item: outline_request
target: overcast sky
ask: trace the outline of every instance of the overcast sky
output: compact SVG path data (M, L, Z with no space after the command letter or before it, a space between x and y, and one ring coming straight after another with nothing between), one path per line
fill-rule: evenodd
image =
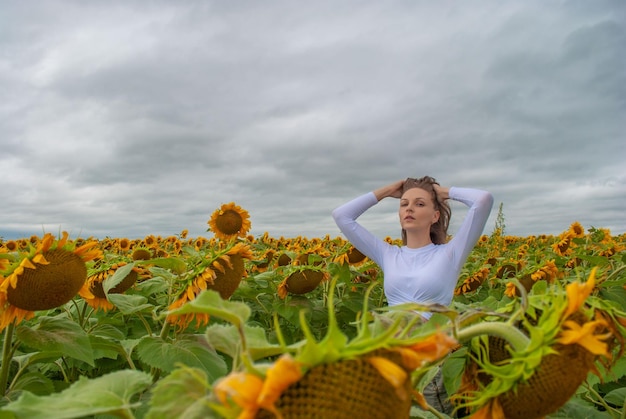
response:
M73 236L141 238L150 234L169 236L187 228L192 236L205 235L210 214L224 203L234 202L250 212L253 235L322 237L341 235L331 217L332 209L358 195L402 178L432 175L444 185L491 190L496 201L484 233L492 233L499 204L503 205L507 235L561 234L575 220L587 227L609 228L614 235L626 232L626 53L626 4L623 0L337 1L44 1L0 0L0 153L1 183L0 237L7 239L66 230ZM399 237L398 200L387 199L362 216L361 222L378 236ZM459 225L466 207L455 202L450 233Z

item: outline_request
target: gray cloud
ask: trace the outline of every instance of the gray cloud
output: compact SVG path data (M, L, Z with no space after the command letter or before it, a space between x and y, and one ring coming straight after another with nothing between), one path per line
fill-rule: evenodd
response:
M514 2L481 1L479 5L459 2L316 2L305 5L291 2L123 2L89 3L41 1L36 8L14 1L4 2L0 33L0 87L7 97L0 106L0 162L3 172L3 214L0 220L0 236L9 238L65 229L80 235L141 237L150 234L171 235L188 228L193 235L206 234L206 221L221 204L233 201L250 211L254 234L324 236L338 234L329 211L352 197L397 179L431 174L445 184L489 189L497 202L485 232L492 230L498 205L502 201L509 234L559 234L573 221L622 233L626 230L623 214L626 193L623 144L626 89L626 63L621 52L626 41L625 9L619 1ZM363 222L379 236L398 235L396 202L386 200L363 216ZM453 230L465 208L454 205Z

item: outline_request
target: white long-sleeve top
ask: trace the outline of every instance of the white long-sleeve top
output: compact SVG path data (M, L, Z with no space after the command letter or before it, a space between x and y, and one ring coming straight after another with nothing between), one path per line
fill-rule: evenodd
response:
M469 209L462 224L451 240L444 244L431 244L418 248L393 245L375 236L355 220L378 201L373 191L358 197L335 209L332 215L338 227L352 245L379 265L383 272L385 295L390 306L412 302L423 304L437 303L448 306L451 302L460 271L468 256L481 235L493 205L493 196L488 192L476 189L452 187L449 190L449 198L464 203ZM429 318L431 314L424 312L422 316Z

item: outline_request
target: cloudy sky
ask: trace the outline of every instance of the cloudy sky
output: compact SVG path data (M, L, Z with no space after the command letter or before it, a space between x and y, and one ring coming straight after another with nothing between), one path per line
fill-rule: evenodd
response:
M610 228L615 235L626 231L626 133L626 5L622 0L428 1L271 1L0 1L0 150L1 186L0 237L8 239L64 230L75 236L140 238L150 234L168 236L187 228L192 236L205 235L210 214L223 203L234 202L250 212L253 235L324 237L340 235L330 215L333 208L354 197L399 179L431 175L443 184L491 190L496 202L484 233L492 232L500 203L505 217L506 233L514 235L559 234L577 220L587 227ZM376 235L398 237L397 200L387 199L365 214L361 220ZM465 206L454 203L451 234L462 219Z

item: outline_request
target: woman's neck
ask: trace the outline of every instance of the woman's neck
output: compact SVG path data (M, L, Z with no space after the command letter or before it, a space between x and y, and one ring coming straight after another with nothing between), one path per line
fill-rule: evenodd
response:
M414 249L423 247L432 244L432 241L429 234L423 235L413 235L407 234L406 240L406 247Z

